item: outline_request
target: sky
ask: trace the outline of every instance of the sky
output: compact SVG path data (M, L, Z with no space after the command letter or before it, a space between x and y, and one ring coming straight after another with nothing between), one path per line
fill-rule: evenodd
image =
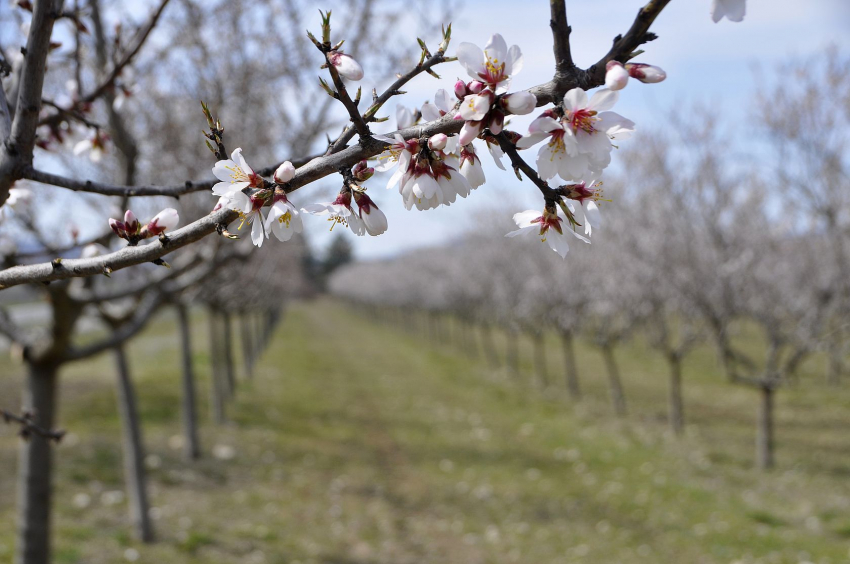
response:
M637 122L637 134L622 144L640 144L640 129L663 127L665 116L673 109L699 103L715 109L741 143L757 124L753 122L754 66L770 71L785 60L815 56L831 44L846 52L850 47L850 0L748 0L745 21L713 23L709 15L711 0L673 0L657 19L652 29L660 38L644 46L647 52L635 60L658 65L668 73L667 81L649 86L632 80L613 110ZM367 183L369 194L388 216L389 232L377 237L350 237L358 259L369 259L394 255L413 248L446 242L463 230L477 209L494 209L510 218L517 211L541 207L540 197L530 181L518 182L513 173L497 170L486 152L482 160L489 181L464 200L459 198L456 204L427 211L405 210L396 188L385 190L389 174L377 175ZM524 55L524 68L512 81L512 89L524 89L550 80L554 67L547 1L521 2L503 0L463 1L461 13L455 14L450 55L461 42L470 42L483 47L492 33L501 33L509 45L518 44ZM615 35L627 31L644 0L567 0L568 17L572 30L571 45L576 64L586 68L606 53ZM432 99L437 88L450 89L457 77L469 78L459 63L446 63L438 69L443 81L423 74L408 85L408 94L399 102L410 107ZM305 227L314 246L323 248L334 234L324 231L321 218L305 218ZM515 118L511 128L524 133L530 118ZM394 128L395 105L390 101L385 112L392 116L386 130ZM372 88L367 68L364 91ZM526 158L532 163L537 149L530 150ZM425 38L431 46L437 43L439 38Z

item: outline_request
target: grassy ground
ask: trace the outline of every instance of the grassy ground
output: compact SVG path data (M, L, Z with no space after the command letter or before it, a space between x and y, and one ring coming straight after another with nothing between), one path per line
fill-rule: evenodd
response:
M334 301L293 306L260 363L254 381L241 381L227 427L213 428L203 404L205 459L191 465L180 460L178 353L170 317L165 316L130 347L148 443L153 512L160 542L146 547L131 539L122 495L121 456L110 357L68 368L62 375L60 423L72 433L58 448L55 561L62 563L150 562L371 564L410 563L733 563L850 563L850 393L813 384L780 391L778 398L778 469L764 475L751 468L756 399L755 392L723 382L717 374L710 351L697 351L685 364L687 435L678 440L665 433L665 365L640 341L619 349L630 413L624 422L610 418L601 361L592 349L581 348L579 359L585 399L572 405L559 385L543 392L470 359L457 348L435 348L424 338L364 319ZM17 440L11 428L0 428L0 561L8 560L14 537L14 478ZM0 360L0 404L15 406L21 369ZM206 398L208 379L206 321L198 316L194 334L202 397ZM560 358L554 337L548 347L551 373L559 376ZM530 347L523 350L524 366L530 372Z

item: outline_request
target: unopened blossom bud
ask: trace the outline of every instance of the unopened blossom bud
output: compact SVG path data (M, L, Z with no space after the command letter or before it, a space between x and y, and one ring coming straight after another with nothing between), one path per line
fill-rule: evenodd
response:
M348 79L358 81L364 77L364 72L360 64L352 57L340 51L330 51L328 54L328 59L340 75Z
M630 76L644 83L658 83L664 81L666 78L666 72L659 67L647 64L637 63L630 63L625 65L625 67Z
M131 210L126 210L124 217L124 229L127 233L134 234L139 230L139 224L137 218Z
M373 167L369 167L366 160L361 160L352 169L352 173L355 179L361 182L365 181L372 177L375 169Z
M462 80L458 79L454 86L454 94L458 100L463 100L469 93L466 83Z
M621 62L611 60L607 63L606 67L605 86L609 89L613 91L621 90L627 85L629 77L629 72Z
M428 145L430 149L435 150L441 150L445 148L447 143L448 139L447 135L441 133L433 136L428 140Z
M167 230L173 230L177 225L179 221L179 216L177 211L172 208L166 208L160 212L145 226L146 236L155 236L165 232Z
M126 232L124 228L124 223L121 222L111 217L108 222L110 227L117 236L122 238L126 238Z
M470 81L466 86L469 94L477 94L481 92L487 86L483 82L477 81Z
M388 227L388 222L385 215L364 192L354 191L354 198L359 208L359 216L362 220L369 235L376 236L385 232Z
M289 182L294 176L295 172L295 168L290 161L286 161L278 167L273 176L274 180L279 184L283 184Z
M507 95L502 98L502 102L507 109L513 114L518 115L525 115L530 113L536 108L537 100L535 95L529 92L522 91Z

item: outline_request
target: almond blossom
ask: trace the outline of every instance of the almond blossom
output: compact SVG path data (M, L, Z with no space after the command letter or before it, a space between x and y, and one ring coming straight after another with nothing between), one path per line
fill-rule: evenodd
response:
M601 201L611 201L603 199L603 192L601 188L602 183L595 180L589 180L573 184L569 184L561 188L568 207L571 213L576 214L579 208L583 215L582 222L584 226L585 235L590 236L594 227L598 228L601 224L601 217L598 206L596 202ZM577 202L578 206L574 206L573 202Z
M255 188L263 188L264 184L264 180L258 175L254 171L247 163L242 155L242 148L236 148L231 155L231 159L221 160L217 161L212 170L213 174L221 181L213 186L212 191L215 195L226 196L250 187Z
M659 67L652 65L641 63L628 63L624 65L617 61L609 61L606 66L606 75L605 86L610 90L620 90L627 85L629 77L634 78L644 83L658 83L666 80L666 72Z
M511 77L521 71L523 64L523 58L519 47L514 45L508 48L504 38L498 33L491 36L483 51L477 46L471 43L461 43L457 49L456 56L472 78L488 85L494 89L496 93L505 92L509 88Z
M540 149L537 159L538 172L545 181L559 175L566 181L585 178L591 175L598 176L611 160L612 140L627 139L634 130L634 123L614 112L608 111L617 102L618 94L608 89L601 89L588 101L586 92L579 87L569 91L564 97L562 118L555 110L547 110L529 125L529 135L521 138L516 145L520 148L528 148L548 138L549 142Z
M471 143L461 147L459 171L463 174L473 189L477 188L484 184L486 179L480 159L477 155L474 147Z
M353 233L359 236L363 235L366 229L364 224L359 215L354 212L351 206L352 197L350 190L345 190L339 194L335 200L331 202L308 204L301 209L302 212L320 216L328 216L328 221L332 221L331 230L338 224L342 224L350 228Z
M746 0L713 0L711 10L711 16L713 21L717 23L724 17L733 22L739 22L743 21L746 11Z
M297 209L288 199L285 193L281 191L277 191L274 196L273 202L265 222L265 231L267 236L274 234L277 239L283 242L290 240L293 234L302 232L303 226L301 217Z
M541 212L534 210L529 210L515 214L513 219L517 226L517 230L507 233L505 237L515 237L522 234L529 234L534 233L540 237L542 242L545 242L564 259L569 251L569 239L567 232L589 244L589 240L574 231L569 225L565 228L562 224L564 220L559 215L556 208L547 208Z
M421 110L422 117L427 121L433 121L439 119L453 110L454 104L448 92L444 89L438 89L435 95L434 103L428 102L422 105ZM466 96L465 89L463 95L459 98L461 100ZM459 81L462 85L464 81Z
M157 214L142 230L142 234L149 234L149 236L156 236L161 234L168 230L172 230L179 224L179 216L177 211L173 208L166 208Z

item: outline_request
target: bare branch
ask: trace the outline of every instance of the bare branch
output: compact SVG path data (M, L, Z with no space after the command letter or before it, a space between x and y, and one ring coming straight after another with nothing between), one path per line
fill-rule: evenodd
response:
M58 443L65 435L65 430L51 430L42 428L34 422L33 414L25 413L21 416L12 413L4 409L0 409L0 413L7 424L16 423L21 425L20 436L26 440L33 434L38 435L48 440L52 440Z

